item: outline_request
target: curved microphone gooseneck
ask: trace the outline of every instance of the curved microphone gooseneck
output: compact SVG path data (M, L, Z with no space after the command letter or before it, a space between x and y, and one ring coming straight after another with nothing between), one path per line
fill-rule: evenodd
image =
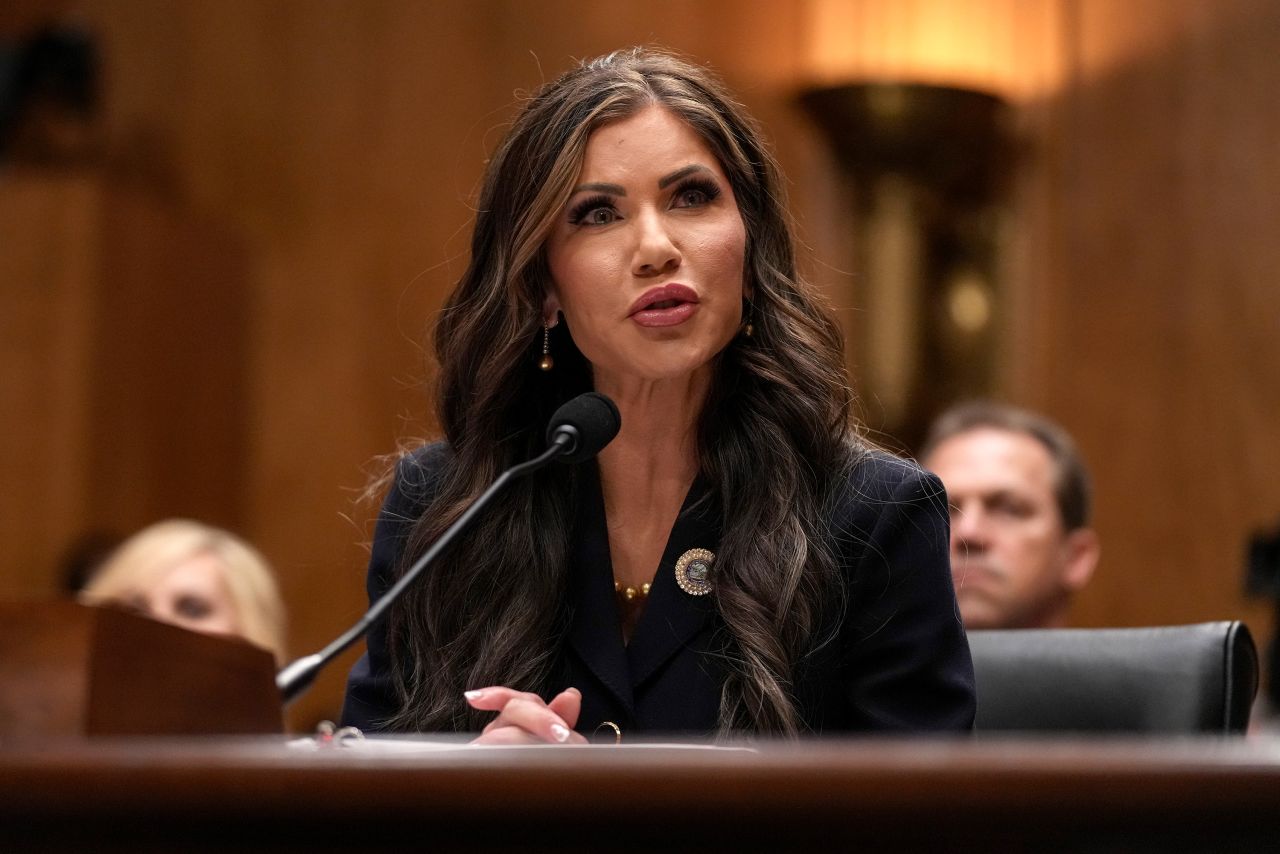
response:
M568 463L582 462L595 456L616 436L620 428L620 415L614 403L606 396L591 391L576 397L562 405L552 417L547 430L548 449L538 457L505 470L459 517L385 594L375 602L358 622L320 651L297 659L279 671L275 681L285 703L291 702L308 688L323 667L362 637L368 629L421 573L510 481L540 469L557 460Z

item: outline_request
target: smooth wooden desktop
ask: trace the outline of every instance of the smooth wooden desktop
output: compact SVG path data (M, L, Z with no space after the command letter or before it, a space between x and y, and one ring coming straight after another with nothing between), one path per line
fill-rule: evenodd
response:
M335 747L317 750L288 746L279 738L222 740L100 739L0 745L0 850L208 851L212 850L693 851L1065 850L1070 851L1273 851L1280 847L1280 741L1245 739L1044 741L1019 739L865 740L759 745L757 752L611 747L528 749L490 748L407 754Z

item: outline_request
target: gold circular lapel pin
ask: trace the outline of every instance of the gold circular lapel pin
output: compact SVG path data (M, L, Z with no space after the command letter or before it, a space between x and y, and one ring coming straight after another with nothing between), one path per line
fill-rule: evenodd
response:
M695 548L684 552L677 561L675 567L675 575L677 583L682 590L691 596L701 596L712 592L710 571L716 557L710 550Z

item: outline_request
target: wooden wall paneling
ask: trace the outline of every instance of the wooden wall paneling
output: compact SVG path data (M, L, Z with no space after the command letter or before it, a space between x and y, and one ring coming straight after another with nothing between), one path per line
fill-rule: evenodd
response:
M1188 181L1187 218L1195 240L1188 248L1186 274L1193 284L1185 306L1189 337L1183 444L1190 486L1182 497L1186 525L1196 528L1185 559L1200 569L1206 586L1224 596L1223 608L1239 601L1246 537L1265 526L1273 531L1280 522L1280 442L1280 288L1280 249L1275 238L1280 231L1280 117L1269 94L1280 90L1280 6L1255 0L1237 0L1219 7L1192 3L1187 10L1185 116L1178 150ZM1255 631L1266 636L1271 608L1250 607Z
M1020 16L1016 30L1013 65L1016 70L1008 96L1015 105L1015 158L1005 231L1002 276L1006 301L1000 314L997 385L1009 399L1041 411L1049 405L1050 393L1044 382L1051 354L1053 317L1058 316L1052 299L1061 292L1062 230L1061 206L1057 204L1065 185L1062 150L1064 111L1061 106L1065 91L1072 85L1071 52L1074 32L1071 0L1049 0L1016 6Z
M249 281L243 242L219 223L195 217L167 203L145 188L113 183L108 185L106 213L100 226L101 254L93 353L88 515L92 527L127 534L159 519L174 516L195 518L246 534L248 523L241 500L247 475L245 450L255 414L247 407L248 311Z
M1280 522L1280 488L1267 473L1280 471L1280 445L1275 440L1280 423L1280 308L1276 304L1280 246L1275 238L1280 228L1280 110L1266 108L1266 93L1280 90L1280 67L1275 51L1280 45L1280 11L1274 4L1235 2L1235 15L1216 27L1206 6L1192 7L1199 25L1189 33L1186 139L1179 148L1193 188L1188 215L1197 240L1190 252L1188 274L1197 284L1186 311L1192 321L1191 386L1204 390L1203 405L1189 408L1201 446L1214 449L1213 455L1202 455L1195 475L1204 488L1202 509L1215 515L1214 531Z
M1121 67L1113 41L1127 38L1137 43L1144 37L1130 31L1153 23L1113 14L1101 8L1081 21L1077 85L1065 100L1070 122L1063 215L1063 272L1054 328L1053 359L1046 382L1052 396L1051 413L1060 414L1076 435L1095 470L1098 487L1097 521L1104 540L1104 565L1084 600L1101 610L1101 622L1109 623L1126 614L1133 619L1150 612L1153 566L1171 582L1182 572L1181 548L1168 528L1169 504L1180 485L1180 472L1168 465L1154 465L1153 457L1171 454L1164 425L1177 415L1177 375L1181 371L1180 334L1177 315L1182 282L1175 248L1190 239L1179 217L1182 202L1168 143L1172 127L1166 70L1152 68L1147 58Z
M352 503L371 458L394 450L406 406L422 411L423 388L399 386L393 379L422 373L422 330L449 283L450 241L469 220L468 196L483 162L477 155L460 164L459 147L473 141L477 106L489 100L483 65L485 23L456 3L422 13L397 3L368 15L349 15L351 7L289 18L283 37L292 43L281 74L285 83L273 108L287 130L270 142L296 159L292 170L300 193L290 217L295 233L268 233L258 303L257 405L271 416L255 442L251 501L260 539L290 557L285 583L295 621L293 637L300 653L319 646L359 615L365 603L363 580L370 508ZM294 723L337 716L348 658L330 669L294 713ZM419 436L425 425L410 425Z
M5 543L0 569L0 594L15 597L52 595L59 586L58 561L86 522L86 485L91 452L89 409L95 286L99 262L97 232L103 203L101 182L91 173L9 169L0 182L0 235L4 235L0 259L0 542Z
M1085 623L1139 624L1246 615L1265 628L1265 609L1245 604L1240 591L1244 535L1260 516L1280 509L1280 496L1264 473L1276 464L1273 437L1280 426L1280 407L1274 407L1280 374L1274 281L1279 265L1265 232L1275 233L1274 203L1249 204L1280 190L1274 111L1268 107L1280 34L1274 5L1245 2L1230 4L1148 3L1139 8L1087 1L1076 5L1075 86L1062 101L1064 180L1060 205L1063 241L1048 351L1056 355L1042 379L1048 409L1071 427L1097 471L1099 527L1105 544L1101 572L1084 596L1077 616Z

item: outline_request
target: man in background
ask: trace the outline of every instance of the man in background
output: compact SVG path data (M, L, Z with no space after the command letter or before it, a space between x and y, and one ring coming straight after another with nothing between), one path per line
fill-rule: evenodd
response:
M921 464L942 478L951 506L951 557L953 577L962 618L968 629L1051 627L1065 626L1072 596L1089 582L1099 557L1099 540L1090 525L1091 486L1088 472L1072 440L1062 428L1044 417L1007 405L975 401L948 410L934 422L921 454Z

